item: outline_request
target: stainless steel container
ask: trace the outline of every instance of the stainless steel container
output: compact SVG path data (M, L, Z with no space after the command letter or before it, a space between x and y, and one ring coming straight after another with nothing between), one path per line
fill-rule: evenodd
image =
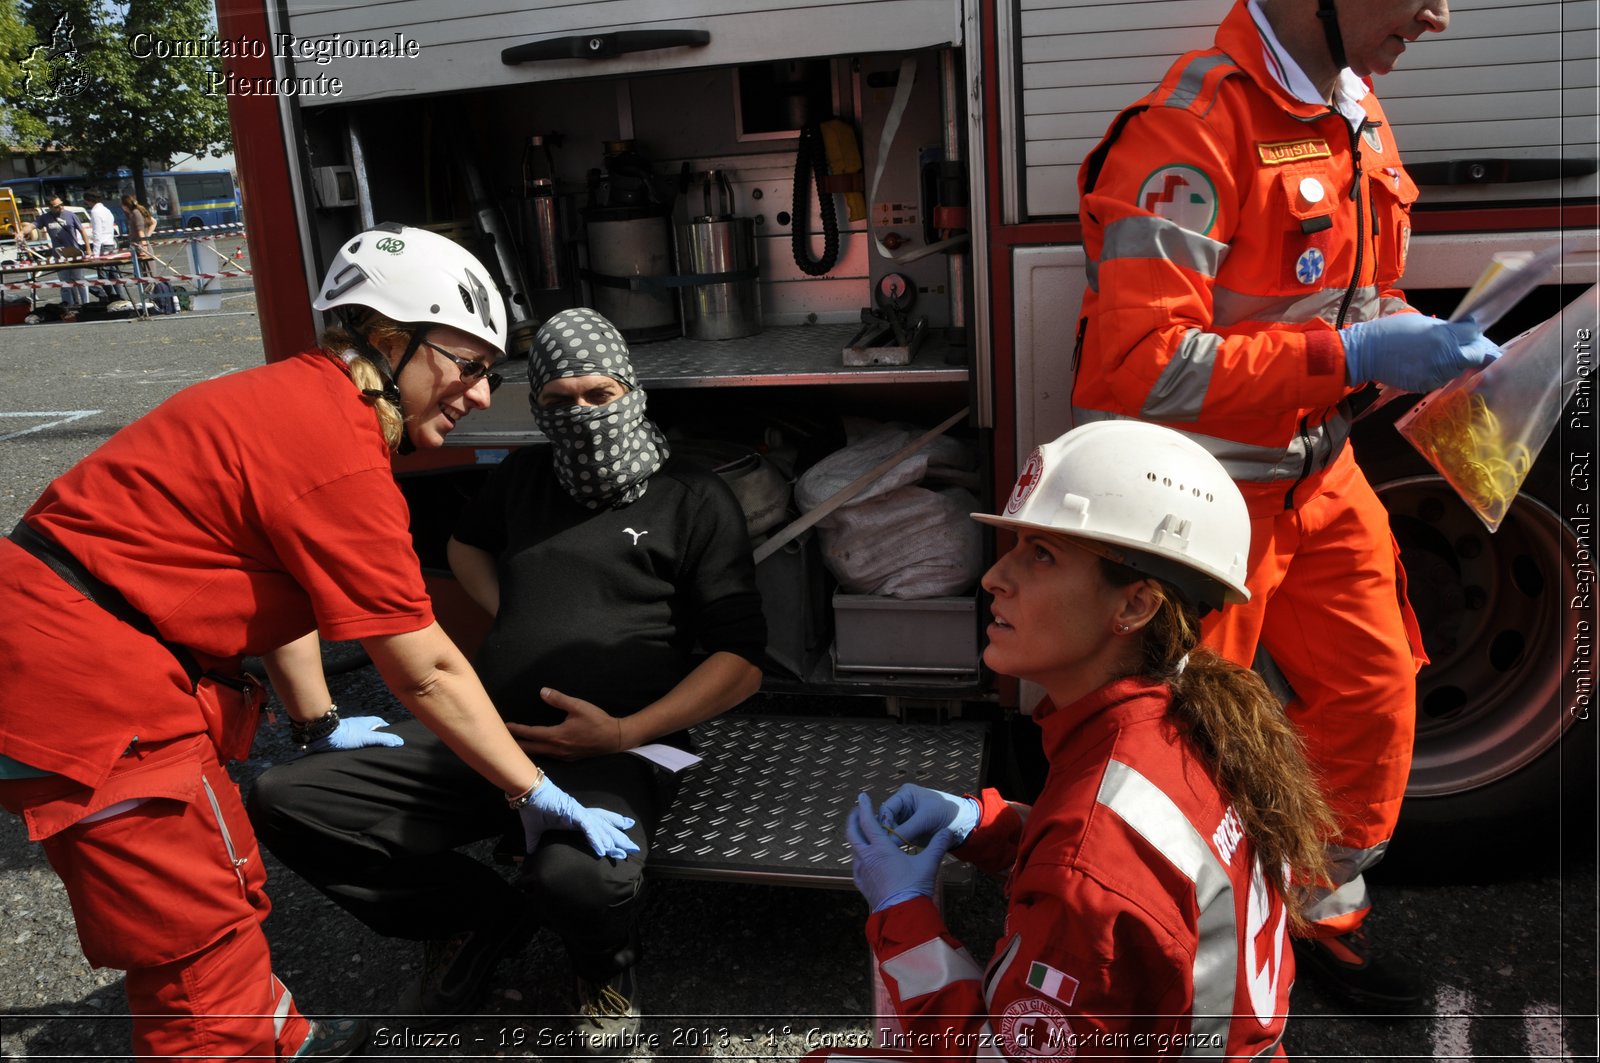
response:
M627 340L641 342L675 337L682 334L671 292L664 282L671 279L672 267L670 218L653 209L614 208L587 212L586 225L593 308L612 322Z
M577 305L579 301L574 289L566 212L555 183L555 167L552 149L544 136L532 136L524 153L522 194L516 205L518 231L532 315L536 321L542 322L558 311Z
M679 296L685 337L698 340L722 340L751 336L761 331L761 322L755 237L752 219L733 216L732 188L724 172L712 171L705 174L702 192L704 213L676 226ZM713 208L713 192L719 202Z
M613 323L630 343L682 336L673 290L671 200L659 193L648 164L635 150L631 139L605 143L604 171L590 171L590 204L584 212L589 267L582 274L591 287L591 305Z

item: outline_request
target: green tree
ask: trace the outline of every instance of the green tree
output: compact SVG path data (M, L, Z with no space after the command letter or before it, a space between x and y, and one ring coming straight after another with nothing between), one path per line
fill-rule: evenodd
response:
M26 18L39 42L51 42L35 48L23 105L46 124L52 137L66 145L85 172L112 172L124 166L131 170L142 198L144 159L164 160L179 154L224 154L231 145L225 96L209 93L213 69L220 69L221 61L204 55L172 55L172 45L183 42L199 52L216 39L211 0L132 0L123 4L98 0L32 0L26 4Z
M15 148L30 150L38 149L49 137L49 128L43 120L22 102L25 94L24 63L31 57L38 42L31 25L22 19L17 0L0 0L0 150Z

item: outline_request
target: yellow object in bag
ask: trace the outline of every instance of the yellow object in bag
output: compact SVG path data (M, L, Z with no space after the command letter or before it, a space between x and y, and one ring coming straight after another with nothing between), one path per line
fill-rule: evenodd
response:
M819 124L826 152L830 173L836 175L859 173L863 172L863 162L854 129L849 123L837 118L829 118ZM866 217L865 196L859 192L848 192L844 194L849 221L860 221Z
M1594 335L1600 323L1600 286L1595 286L1565 307L1560 313L1505 344L1503 356L1480 372L1464 375L1429 394L1395 423L1397 428L1475 512L1492 533L1498 529L1585 370L1577 364L1578 352L1570 337Z

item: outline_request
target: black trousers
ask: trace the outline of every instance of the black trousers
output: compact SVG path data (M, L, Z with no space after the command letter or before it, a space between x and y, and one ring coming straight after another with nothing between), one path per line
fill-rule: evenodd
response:
M467 929L501 934L528 915L563 938L577 974L599 982L638 961L637 923L650 838L676 787L670 774L626 753L578 762L541 761L548 776L580 803L631 816L636 825L627 832L642 850L623 862L595 856L580 832L546 831L536 851L526 857L514 885L496 870L454 849L483 838L522 837L519 815L508 808L501 792L479 776L420 723L411 719L390 729L404 738L405 746L318 753L267 770L254 785L246 806L262 844L290 868L379 934L420 940L442 938Z

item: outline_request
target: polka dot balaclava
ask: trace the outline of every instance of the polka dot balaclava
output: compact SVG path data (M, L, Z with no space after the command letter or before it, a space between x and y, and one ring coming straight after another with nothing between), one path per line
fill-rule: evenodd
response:
M529 364L530 402L535 423L552 444L557 478L568 493L582 505L595 510L628 504L645 495L648 480L669 456L668 444L657 428L645 417L647 398L631 366L626 342L609 320L590 308L573 308L552 316L538 331ZM541 407L536 398L550 380L603 374L629 387L628 393L601 407L569 406Z

